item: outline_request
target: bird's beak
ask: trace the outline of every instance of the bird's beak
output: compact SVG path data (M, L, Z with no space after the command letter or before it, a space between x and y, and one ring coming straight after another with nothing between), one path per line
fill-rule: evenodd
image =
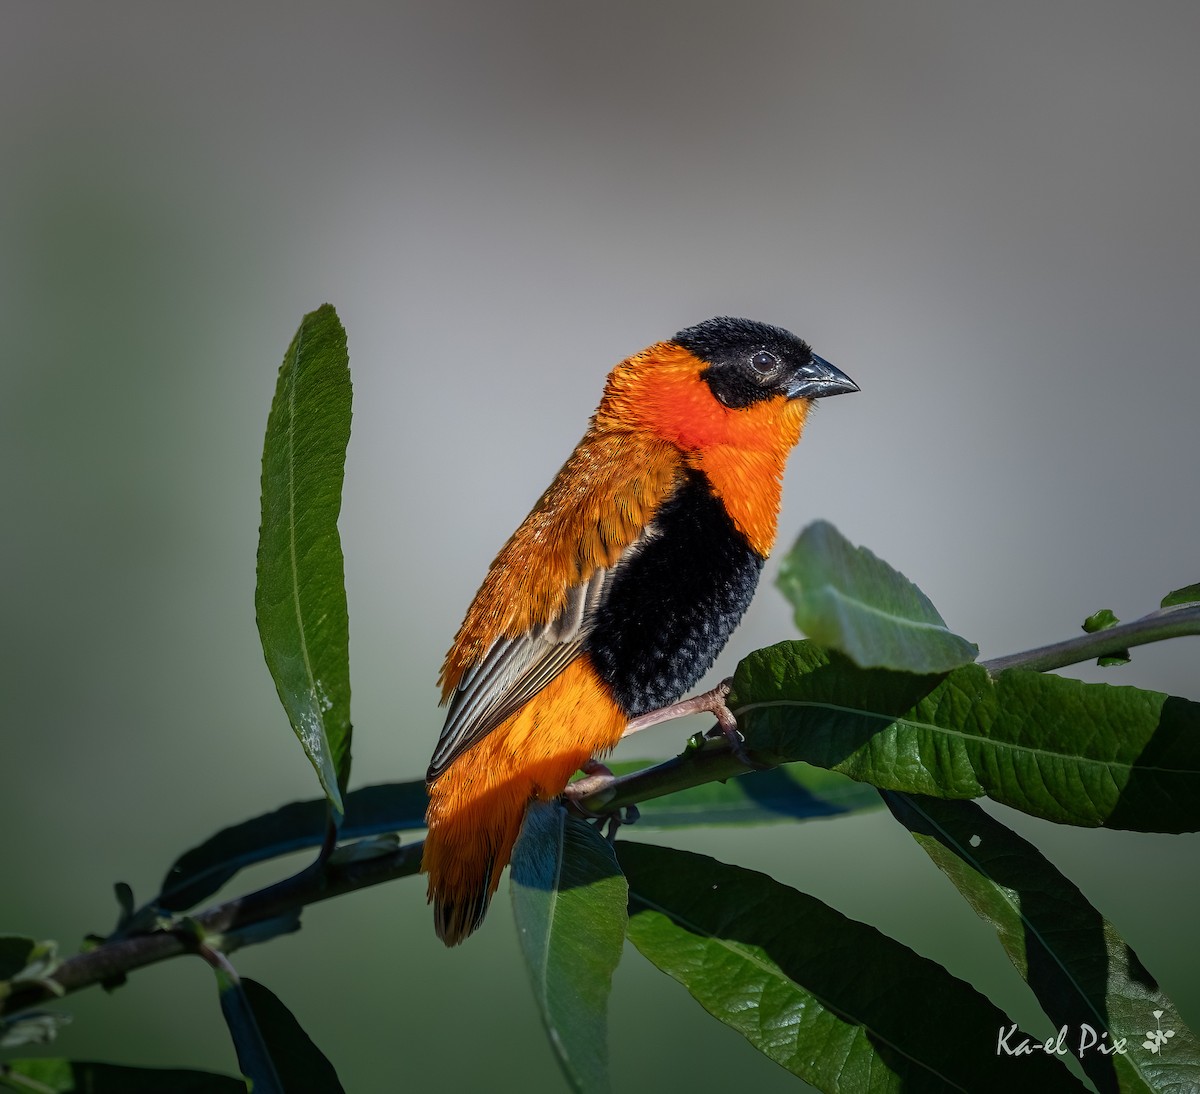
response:
M789 382L785 392L788 399L808 398L815 399L845 393L855 392L860 390L857 384L835 366L813 353L810 364L797 371Z

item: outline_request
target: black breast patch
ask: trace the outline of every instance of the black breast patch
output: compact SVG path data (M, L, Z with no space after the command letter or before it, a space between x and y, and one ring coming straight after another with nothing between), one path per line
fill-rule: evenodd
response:
M711 489L703 473L689 469L682 486L655 515L652 535L629 560L620 563L582 648L627 715L632 718L677 700L707 671L737 625L753 597L764 560L749 545Z

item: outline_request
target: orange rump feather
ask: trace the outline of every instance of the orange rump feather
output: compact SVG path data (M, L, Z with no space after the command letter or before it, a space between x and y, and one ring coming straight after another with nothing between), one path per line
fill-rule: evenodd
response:
M574 773L593 756L609 750L620 740L627 719L585 659L574 662L540 692L538 696L460 756L430 788L429 827L422 867L429 875L429 899L434 903L436 934L448 945L458 944L480 924L509 859L529 801L556 798Z

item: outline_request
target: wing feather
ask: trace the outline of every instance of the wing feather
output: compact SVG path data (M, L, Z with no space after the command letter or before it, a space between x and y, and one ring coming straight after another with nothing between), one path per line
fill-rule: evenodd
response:
M560 674L580 653L605 589L620 565L646 537L649 527L640 539L624 552L614 568L597 568L587 581L571 588L558 615L548 623L516 638L502 638L493 643L478 665L465 674L451 696L446 719L426 776L429 782L439 775L461 754L509 718Z

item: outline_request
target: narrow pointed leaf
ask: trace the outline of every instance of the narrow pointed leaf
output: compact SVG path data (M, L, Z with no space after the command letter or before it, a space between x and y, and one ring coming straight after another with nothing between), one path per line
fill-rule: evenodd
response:
M240 870L252 864L321 844L325 832L326 800L318 799L289 803L279 809L226 828L181 856L168 871L155 905L166 911L184 911L214 893ZM344 840L391 832L423 828L427 797L423 780L404 783L384 784L356 789L345 796L346 814L339 834Z
M548 1036L571 1088L584 1094L610 1091L607 1040L607 1006L613 972L620 958L625 928L627 889L610 845L593 827L567 815L561 804L536 802L530 807L512 858L511 892L519 939Z
M814 898L757 873L688 852L621 841L616 850L630 886L629 938L650 961L684 985L708 1012L743 1035L764 1054L820 1090L858 1094L912 1094L939 1091L1078 1091L1084 1088L1057 1060L1042 1053L1015 1058L996 1050L1000 1033L1011 1025L1007 1016L969 985L870 926L851 920Z
M879 808L883 805L874 789L834 772L804 764L788 764L768 770L752 772L722 781L712 781L640 801L638 807L638 829L722 825L763 824L834 816ZM631 774L655 766L646 761L611 763L613 773L619 775Z
M246 1094L246 1084L242 1079L199 1070L145 1068L52 1058L12 1059L0 1064L0 1090L34 1094L161 1094L168 1091L172 1094Z
M264 655L290 722L312 763L336 816L343 812L342 797L350 767L351 726L349 713L348 618L344 586L343 559L337 527L351 414L351 390L345 332L330 304L305 316L285 356L270 413L263 456L262 506L255 605Z
M867 549L853 546L830 523L819 521L807 527L783 561L777 583L793 606L797 625L807 636L825 647L838 650L860 666L921 673L945 672L975 660L979 648L949 630L931 602L918 587Z
M216 971L221 1009L232 1039L241 1071L254 1094L286 1094L270 1051L257 1022L254 1010L238 977L230 975L218 967Z
M888 807L984 920L994 926L1007 955L1034 992L1056 1029L1066 1028L1065 1046L1078 1056L1085 1071L1100 1091L1145 1092L1200 1089L1200 1043L1121 935L1035 847L972 803L884 792ZM1174 1031L1161 1051L1151 1052L1141 1046L1150 1027ZM1099 1049L1116 1045L1123 1049L1108 1055Z
M289 1094L342 1094L343 1088L333 1066L304 1030L289 1009L265 985L248 978L242 978L241 983L263 1041L273 1060L284 1090Z
M1014 668L993 678L979 665L968 665L942 677L863 669L809 642L792 642L757 651L739 664L730 701L752 753L770 762L806 761L882 788L945 798L972 798L986 795L1024 812L1061 823L1144 831L1179 832L1200 830L1200 704L1151 691L1078 681Z

